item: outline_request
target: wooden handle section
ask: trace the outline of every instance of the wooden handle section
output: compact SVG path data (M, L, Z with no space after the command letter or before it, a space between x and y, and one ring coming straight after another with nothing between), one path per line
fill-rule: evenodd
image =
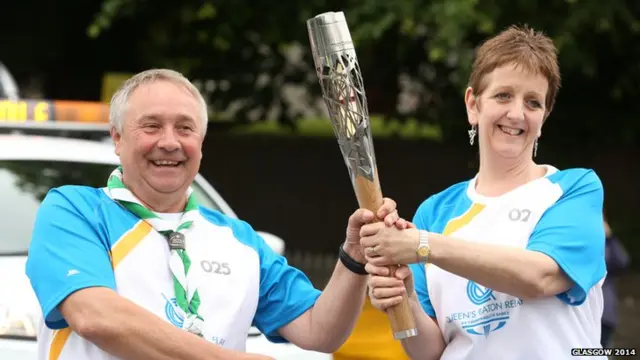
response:
M387 311L392 331L396 340L400 340L406 338L417 335L417 331L415 323L408 300L408 296L405 294L400 304L390 308ZM354 184L354 188L360 208L364 208L376 213L383 203L383 198L376 168L373 182L361 176L357 175ZM389 266L391 276L394 276L398 266ZM379 218L374 221L381 221Z

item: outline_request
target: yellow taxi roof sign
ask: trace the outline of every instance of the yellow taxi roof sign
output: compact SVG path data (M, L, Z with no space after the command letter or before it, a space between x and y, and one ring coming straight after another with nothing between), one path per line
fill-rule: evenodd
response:
M18 100L0 99L0 122L24 123L31 122L39 123L50 122L71 122L94 123L104 124L108 123L109 109L109 105L104 103L98 102L63 100L50 100L22 99Z

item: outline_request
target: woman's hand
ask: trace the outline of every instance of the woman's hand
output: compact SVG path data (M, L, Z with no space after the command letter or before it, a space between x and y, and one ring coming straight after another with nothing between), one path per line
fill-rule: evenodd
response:
M411 297L416 298L411 270L406 266L399 266L393 277L389 276L389 269L384 266L378 266L368 263L365 267L366 271L370 274L369 287L369 295L372 305L377 308L384 311L388 308L397 305L401 302L404 295L407 294Z
M380 223L363 225L360 230L360 244L368 263L378 266L417 263L419 259L417 253L419 242L419 232L414 225L409 223L408 229L401 230L396 227L387 227Z
M349 217L346 233L346 239L344 245L344 249L351 257L360 262L365 262L364 253L361 249L360 239L362 227L369 223L379 220L379 222L375 222L377 226L386 227L394 227L400 230L406 229L415 226L406 220L399 217L396 202L392 199L388 198L384 198L381 206L375 214L371 211L366 209L358 209Z

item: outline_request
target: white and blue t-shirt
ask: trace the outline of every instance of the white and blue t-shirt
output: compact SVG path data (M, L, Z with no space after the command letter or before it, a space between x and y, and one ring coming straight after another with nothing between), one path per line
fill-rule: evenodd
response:
M57 307L72 292L88 287L107 287L177 327L182 327L183 315L175 303L173 278L169 268L170 251L166 239L152 228L111 199L103 189L78 186L64 186L50 191L42 203L36 218L26 269L27 274L40 304L44 319L38 338L40 359L81 359L104 360L114 358L71 330ZM276 332L313 306L320 293L302 272L288 265L286 259L273 251L257 233L246 222L228 217L216 211L200 207L199 214L186 236L186 248L191 260L190 277L195 270L201 302L199 313L206 320L203 331L205 339L224 347L244 351L249 328L253 325L260 329L272 342L285 342Z
M447 346L441 360L503 359L507 360L530 359L572 359L571 348L599 348L603 302L601 286L606 274L604 253L605 239L603 224L603 186L594 171L586 169L572 169L560 171L547 165L547 174L498 197L485 197L475 192L476 178L456 184L424 201L419 207L413 220L418 228L472 242L516 247L544 253L554 259L575 284L567 291L552 297L532 300L524 300L508 294L498 292L444 270L432 264L423 265L411 264L417 294L426 313L436 319Z

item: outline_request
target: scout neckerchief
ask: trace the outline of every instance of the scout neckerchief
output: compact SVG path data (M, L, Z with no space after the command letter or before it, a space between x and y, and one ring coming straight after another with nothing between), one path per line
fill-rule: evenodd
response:
M173 277L176 302L179 307L185 314L182 328L202 337L203 319L198 313L200 299L193 279L189 272L191 262L185 250L185 231L191 227L194 218L198 211L198 205L190 187L188 191L188 200L180 220L179 226L174 230L169 222L161 218L147 208L127 189L122 180L122 167L118 167L111 174L107 182L107 186L112 198L117 201L124 207L150 225L157 231L168 239L171 248L170 267Z

